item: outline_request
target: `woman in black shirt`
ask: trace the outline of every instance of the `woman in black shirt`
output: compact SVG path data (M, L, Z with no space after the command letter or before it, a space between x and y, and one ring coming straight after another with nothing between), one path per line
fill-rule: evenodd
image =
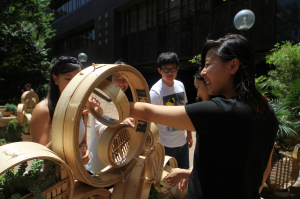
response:
M262 185L265 181L270 171L270 161L273 147L278 127L278 122L273 110L265 97L258 92L255 87L255 55L254 50L249 40L240 35L230 34L217 40L207 40L203 47L201 55L201 64L203 68L201 74L204 78L210 95L222 95L227 99L215 98L209 101L196 103L185 106L160 106L143 103L131 103L130 116L134 118L197 132L197 141L195 149L193 170L189 179L188 194L188 199L194 198L207 199L211 198L234 199L260 199L260 193Z

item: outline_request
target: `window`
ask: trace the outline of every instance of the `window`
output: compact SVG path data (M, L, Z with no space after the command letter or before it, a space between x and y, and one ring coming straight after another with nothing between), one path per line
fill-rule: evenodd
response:
M197 15L196 16L196 24L202 24L200 25L196 25L195 28L195 48L195 53L193 54L200 54L202 49L202 47L206 40L206 37L208 37L209 31L209 25L210 21L209 12L205 12L207 13L200 13Z
M148 28L151 28L156 26L156 0L149 0L148 3L147 10L148 18L147 16L148 22Z
M164 0L157 0L158 2L158 9L157 13L158 21L158 25L162 25L167 23L167 13L168 5L168 1Z
M138 58L137 63L142 63L146 61L146 31L143 31L138 33Z
M182 8L181 6L182 10L182 16L183 18L188 17L188 0L182 0Z
M60 40L55 43L55 49L57 49L56 52L59 55L65 53L66 53L80 49L86 48L92 46L94 46L95 41L94 30L93 28L89 28L80 32L67 37Z
M221 8L212 10L211 25L211 29L212 39L217 39L221 37L222 37L228 33L228 9L224 9L224 7Z
M300 2L297 0L283 1L285 0L277 0L276 9L276 17L275 38L275 42L277 43L286 40L294 41L294 44L300 42Z
M171 51L177 53L179 56L180 50L180 21L176 21L178 22L174 22L168 25L168 51Z
M122 38L122 48L121 46L122 50L122 58L127 61L128 59L128 35L127 35L123 37Z
M121 14L121 35L123 36L128 34L129 28L129 13L127 9L125 12L124 10Z
M130 33L135 33L137 30L137 7L135 6L131 8L130 11Z
M203 0L196 0L196 10L202 12L210 11L209 10L209 5L210 7L209 3L210 4L209 2L211 1Z
M167 25L163 25L165 26L161 26L157 27L157 56L161 53L167 51Z
M136 44L136 33L129 35L129 50L130 48L129 55L129 63L133 64L137 63L136 58L136 51L137 53Z
M189 0L189 10L188 8L189 12L189 16L195 15L194 14L194 0Z
M192 17L190 17L183 20L182 19L181 30L181 43L180 50L181 48L180 55L181 57L190 56L194 55L193 54L193 40L194 24L193 26L194 18Z
M138 16L139 14L138 21L138 25L139 31L145 30L146 28L147 23L146 22L146 2L139 4L139 9Z
M157 36L156 32L156 28L153 28L147 31L147 60L148 62L152 61L156 61L157 57L156 48L157 39L156 34Z
M72 12L73 9L72 4L73 1L72 0L68 2L68 3L69 9L68 7L69 12Z
M73 10L76 10L77 8L77 0L72 0Z
M89 1L91 0L71 0L67 2L59 8L55 10L55 20L56 20L73 11L74 10L75 10Z
M253 1L252 7L252 11L255 13L264 13L257 17L256 17L254 26L250 29L252 35L251 40L252 44L257 48L264 48L273 47L273 39L272 41L273 33L273 16L275 5L274 1L256 0L257 1ZM282 25L279 30L282 29L280 30L286 31L284 24L280 24ZM286 25L292 21L288 18L285 19L289 19L283 23ZM293 18L295 16L289 16ZM278 24L278 21L275 22Z
M225 0L211 0L211 4L212 8L210 9L213 9L221 7L228 5L228 0L223 1Z
M179 20L180 18L180 0L171 0L173 1L169 1L169 22L173 22Z

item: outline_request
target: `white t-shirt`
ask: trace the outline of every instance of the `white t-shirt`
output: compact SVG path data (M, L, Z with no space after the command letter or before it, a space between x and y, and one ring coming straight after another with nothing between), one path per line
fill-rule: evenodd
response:
M157 105L162 105L175 106L184 105L187 103L187 99L185 89L183 83L177 80L174 80L174 85L170 87L163 83L161 78L158 82L153 85L150 91L151 103ZM185 130L181 130L177 128L167 126L159 124L157 124L157 127L159 131L160 135L160 141L164 146L172 148L177 147L183 146L186 142L185 134Z
M88 144L88 149L90 152L90 159L88 163L89 164L84 165L86 169L87 170L88 170L95 174L98 173L107 166L106 164L101 161L98 155L98 143L101 135L107 127L107 126L104 125L97 120L89 113L89 117L91 120L90 138Z

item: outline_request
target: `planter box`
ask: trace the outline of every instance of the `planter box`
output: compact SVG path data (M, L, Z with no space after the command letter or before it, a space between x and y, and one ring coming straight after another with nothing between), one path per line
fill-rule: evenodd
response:
M6 127L8 124L10 120L17 119L17 117L15 116L10 116L8 117L4 117L0 118L0 127Z
M22 133L22 141L28 141L32 142L32 136L33 135L29 134Z
M15 111L6 111L5 107L4 109L0 109L0 111L4 117L6 116L10 116L15 114Z

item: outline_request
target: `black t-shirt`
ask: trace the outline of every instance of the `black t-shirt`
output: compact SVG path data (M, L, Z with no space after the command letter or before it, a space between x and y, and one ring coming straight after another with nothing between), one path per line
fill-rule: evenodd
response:
M259 199L259 188L262 184L263 175L266 169L275 140L278 128L278 122L275 113L270 105L267 106L263 119L257 119L257 115L255 111L251 106L240 100L236 99L229 99L215 98L210 101L200 102L185 106L186 111L192 122L197 132L197 138L194 155L194 167L189 179L188 194L187 199Z

